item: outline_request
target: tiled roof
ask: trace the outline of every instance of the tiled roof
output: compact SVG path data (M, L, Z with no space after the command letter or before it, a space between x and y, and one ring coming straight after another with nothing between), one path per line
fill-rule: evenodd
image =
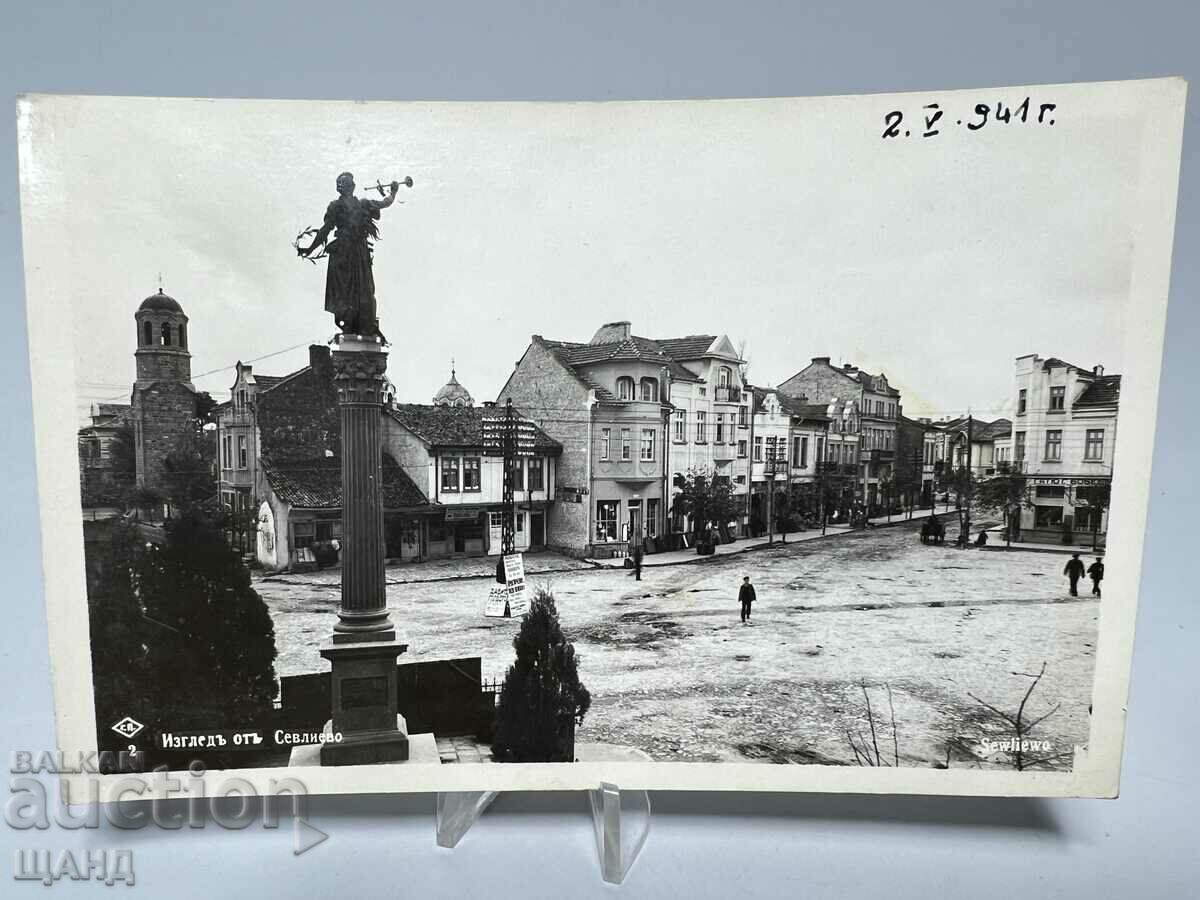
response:
M302 461L290 461L285 465L275 465L264 458L262 462L263 471L272 490L279 499L297 508L310 509L340 509L342 505L341 474L340 461L335 458L324 458ZM383 454L383 481L382 490L385 510L408 509L428 505L428 499L389 454Z
M1084 371L1079 367L1058 358L1051 357L1044 360L1042 369L1047 371L1053 368L1072 368Z
M480 447L482 443L483 415L500 415L504 411L499 408L473 407L452 407L437 405L411 404L398 404L386 408L388 414L403 426L434 447ZM552 454L561 452L561 445L535 425L534 430L534 448ZM520 416L520 412L514 409L515 415Z
M1114 406L1119 403L1121 375L1107 375L1098 377L1088 385L1078 398L1072 403L1073 408L1080 408Z
M971 422L971 435L973 441L986 441L1008 436L1013 428L1010 420L1002 418L989 422L976 418ZM959 417L948 421L933 423L935 427L952 434L965 434L968 429L968 417Z
M291 376L273 376L254 374L252 376L256 385L259 387L260 391L268 390ZM300 374L298 372L291 374Z
M702 358L718 337L714 335L692 335L679 338L656 339L655 343L659 345L663 351L676 360L692 360Z
M810 420L825 421L829 420L827 404L812 404L780 394L781 408L790 415Z
M97 403L96 416L112 416L121 419L123 419L131 415L131 408L130 404L107 403Z
M695 374L683 367L654 340L633 336L622 341L598 344L543 340L544 344L560 362L597 393L598 398L605 400L615 400L614 394L587 378L586 372L579 369L593 364L610 361L643 361L667 367L673 380L684 381L699 381Z
M284 382L288 381L309 371L311 367L305 365L305 367L289 374L284 376L279 376L253 375L258 388L257 394L260 395L269 391Z
M852 370L844 370L848 375L860 383L868 390L874 390L871 386L872 380L877 377L883 377L858 369ZM889 385L884 393L888 396L896 397L900 397L900 392Z

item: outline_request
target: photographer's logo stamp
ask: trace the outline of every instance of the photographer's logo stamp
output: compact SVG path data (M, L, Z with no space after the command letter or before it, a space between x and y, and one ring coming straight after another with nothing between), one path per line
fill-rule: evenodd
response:
M129 716L125 716L115 724L111 726L111 730L130 740L143 730L144 725L136 720Z

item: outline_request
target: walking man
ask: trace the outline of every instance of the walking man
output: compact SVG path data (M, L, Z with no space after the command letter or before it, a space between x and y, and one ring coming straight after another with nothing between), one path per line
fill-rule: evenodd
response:
M1077 587L1078 581L1084 574L1085 568L1077 553L1075 553L1065 566L1064 573L1069 579L1071 596L1078 596Z
M639 582L642 577L643 549L640 540L635 545L632 554L634 567L635 579Z
M1097 557L1095 562L1088 568L1087 573L1092 580L1093 584L1092 594L1097 597L1101 597L1101 589L1100 585L1104 575L1104 564L1101 557Z
M750 576L745 576L739 591L739 600L741 607L741 622L748 623L751 613L751 607L756 598L756 594L754 586L750 582Z

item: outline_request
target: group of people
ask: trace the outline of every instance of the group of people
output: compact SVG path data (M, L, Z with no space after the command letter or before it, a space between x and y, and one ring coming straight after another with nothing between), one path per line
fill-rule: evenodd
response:
M1079 581L1085 574L1085 566L1078 553L1074 553L1064 568L1064 573L1069 581L1070 596L1078 596L1077 586ZM1101 582L1104 576L1104 565L1102 557L1098 556L1091 566L1086 567L1086 573L1093 583L1092 596L1101 597Z

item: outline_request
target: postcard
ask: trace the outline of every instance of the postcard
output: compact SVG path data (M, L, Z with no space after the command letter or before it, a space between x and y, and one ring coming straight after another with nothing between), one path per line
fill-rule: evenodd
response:
M18 99L22 220L44 575L60 754L95 761L99 777L63 776L73 800L171 796L181 782L208 790L269 792L284 782L318 793L620 788L1114 797L1118 789L1167 303L1186 86L1180 78L814 98L585 103L284 101L28 95Z

